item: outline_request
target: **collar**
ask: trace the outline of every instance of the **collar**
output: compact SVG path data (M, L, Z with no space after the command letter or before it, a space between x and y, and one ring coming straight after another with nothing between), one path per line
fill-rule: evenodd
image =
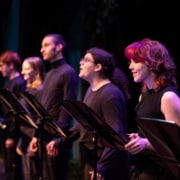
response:
M56 68L60 66L61 66L61 65L66 63L65 59L63 58L64 59L59 59L51 63L50 62L51 68Z

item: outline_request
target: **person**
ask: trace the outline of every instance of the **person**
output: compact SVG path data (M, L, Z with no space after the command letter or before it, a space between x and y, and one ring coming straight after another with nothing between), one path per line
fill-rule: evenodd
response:
M34 128L26 126L25 125L22 129L23 133L24 132L19 139L18 146L17 144L16 150L21 157L22 157L22 161L23 169L22 167L23 172L23 176L24 180L31 180L38 179L39 176L40 178L40 172L39 155L31 152L28 148L30 141L33 136L34 130ZM41 58L36 56L31 56L33 57L28 57L23 60L21 73L23 77L26 82L26 91L33 95L37 100L40 100L41 94L43 87L43 82L45 75L45 66L42 59ZM21 103L23 103L29 110L33 116L35 121L35 115L33 115L34 113L28 105L21 98Z
M126 100L131 97L128 91L128 83L127 78L121 69L117 68L115 65L115 60L112 54L101 48L97 47L92 47L86 51L84 56L80 62L80 68L79 77L88 82L89 86L86 92L84 97L83 102L87 105L93 110L115 131L120 135L126 133L127 125L127 121ZM127 151L123 150L116 149L111 147L107 147L101 143L100 138L97 144L97 157L94 156L94 144L93 140L94 134L86 130L81 124L77 122L70 130L66 139L61 142L61 140L55 142L60 145L66 143L71 142L79 137L79 145L81 165L83 169L83 180L90 180L94 179L94 166L97 162L97 178L98 180L102 179L107 180L113 179L114 180L126 180L128 176L129 164L129 155Z
M20 156L16 153L16 146L19 134L19 130L17 126L16 119L12 113L9 113L8 108L2 104L1 103L2 109L2 118L5 120L6 128L3 133L3 146L2 150L5 167L6 178L9 180L20 179L22 178L22 173L21 160ZM21 59L17 52L11 51L4 51L0 56L0 71L3 77L7 77L7 79L5 83L3 88L7 89L13 93L18 97L19 97L19 93L25 90L25 82L22 77L20 73L21 63Z
M65 134L71 126L72 122L71 123L72 118L61 106L61 100L67 99L68 100L76 100L77 96L78 84L78 75L76 71L66 62L64 55L64 48L66 47L66 43L62 35L58 34L48 34L43 38L41 46L41 51L43 58L43 60L49 62L51 67L47 73L43 83L44 87L42 93L42 97L40 102L47 111L54 119L58 123L60 128L62 129ZM58 148L54 146L54 136L52 136L48 142L44 142L51 147L51 155L47 152L45 146L42 152L46 154L43 157L43 178L51 180L68 180L68 168L69 160L71 153L71 146L67 145L60 149L60 153ZM37 150L37 143L38 138L34 137L30 144L30 148L33 152ZM42 138L46 140L46 137ZM46 136L46 134L43 135Z
M43 82L45 75L45 66L42 59L41 58L36 56L31 56L33 57L29 57L25 58L22 64L22 69L21 74L22 74L24 79L26 82L26 90L32 94L38 99L40 99L41 95L41 92L43 88Z
M178 91L177 87L176 74L176 67L174 61L167 48L163 44L156 40L153 40L148 38L144 38L144 39L134 42L127 46L124 51L125 56L129 63L129 68L132 73L133 77L135 83L141 83L142 85L141 93L139 99L139 101L136 106L136 113L137 117L154 118L165 120L173 120L176 124L180 126L180 100ZM136 180L134 179L142 180L146 179L147 180L175 179L161 161L157 157L155 149L147 138L144 137L139 129L138 133L131 133L129 137L130 137L130 141L125 145L125 149L132 154L132 160L134 168L133 168L129 178L132 180Z

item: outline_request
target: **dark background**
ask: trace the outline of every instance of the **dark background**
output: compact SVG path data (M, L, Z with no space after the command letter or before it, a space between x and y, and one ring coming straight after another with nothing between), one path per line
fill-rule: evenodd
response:
M179 42L180 38L179 31L179 15L180 9L177 0L121 0L47 0L1 0L0 11L0 53L6 50L14 50L18 52L22 59L29 56L40 56L40 47L43 36L49 33L59 33L63 35L67 42L68 46L65 53L69 63L79 72L79 60L87 48L94 46L100 46L113 53L117 59L117 65L123 69L128 75L130 82L130 90L132 97L128 110L132 121L133 115L133 110L139 94L139 86L133 83L131 75L128 69L128 66L123 54L125 46L134 41L142 38L147 37L161 41L169 50L174 58L177 65L177 69L180 70L180 66L179 61L180 57L179 52ZM79 93L81 99L87 86L84 81L80 84Z

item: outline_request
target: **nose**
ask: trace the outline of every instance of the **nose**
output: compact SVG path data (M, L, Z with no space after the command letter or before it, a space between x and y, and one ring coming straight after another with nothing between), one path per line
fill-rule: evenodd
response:
M80 65L83 64L84 60L83 62L83 58L82 57L79 63Z
M129 67L128 67L131 71L133 68L133 62L131 60L129 63Z
M40 52L42 53L44 50L43 46L42 48L41 46Z

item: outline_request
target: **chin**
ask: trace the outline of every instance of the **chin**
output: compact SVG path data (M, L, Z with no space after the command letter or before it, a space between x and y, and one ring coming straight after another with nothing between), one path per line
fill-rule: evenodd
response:
M83 76L81 70L78 75L80 77L82 77Z
M139 80L137 79L133 79L135 83L139 83Z

